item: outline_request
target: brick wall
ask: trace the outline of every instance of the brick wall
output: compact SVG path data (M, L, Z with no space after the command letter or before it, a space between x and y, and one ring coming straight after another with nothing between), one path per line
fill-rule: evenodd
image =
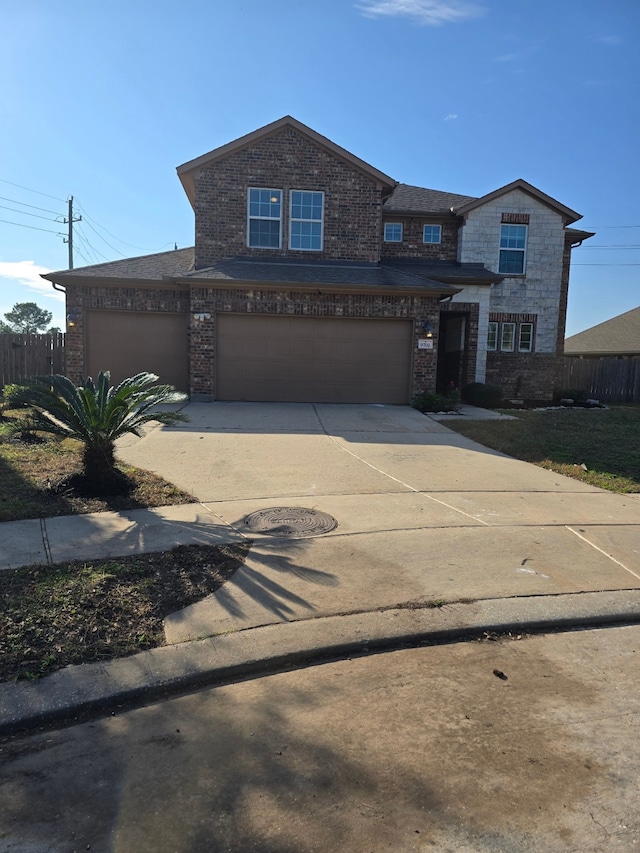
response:
M500 386L506 399L522 399L533 401L547 402L551 401L560 359L555 354L543 353L512 353L491 352L487 354L486 383Z
M403 223L403 242L381 242L381 259L399 258L406 259L439 260L455 261L457 257L458 224L457 220L453 219L438 222L419 217L409 217L397 216L390 213L384 215L383 222L383 234L384 232L384 222L395 223ZM423 228L424 224L441 224L441 244L424 244L423 239Z
M381 210L381 189L377 182L344 160L316 145L292 128L284 128L278 132L224 158L204 168L195 176L196 268L203 269L224 258L239 257L298 258L307 262L321 259L378 262L380 257ZM323 251L293 251L288 249L289 192L293 189L325 192ZM282 249L252 249L247 246L247 191L249 187L279 189L283 190L282 207Z

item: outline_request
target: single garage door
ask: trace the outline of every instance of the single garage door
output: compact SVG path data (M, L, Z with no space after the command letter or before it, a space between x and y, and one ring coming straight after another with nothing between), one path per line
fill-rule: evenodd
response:
M91 310L86 312L86 373L95 379L100 370L110 370L113 384L136 373L145 371L157 373L160 383L173 385L180 391L188 392L188 359L187 318L185 314Z
M412 348L412 320L395 320L291 317L217 314L216 342L216 398L222 400L408 404Z

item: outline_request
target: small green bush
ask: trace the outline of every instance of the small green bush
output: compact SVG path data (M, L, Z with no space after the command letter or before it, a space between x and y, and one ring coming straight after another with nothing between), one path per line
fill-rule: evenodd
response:
M502 389L498 386L475 382L464 386L462 390L462 399L469 404L484 408L496 408L500 406L503 400L503 394Z
M587 400L589 396L589 392L583 389L561 388L553 388L553 400L556 404L562 399L572 399L577 402L583 402Z
M444 395L430 392L423 392L422 394L414 396L412 400L411 405L419 411L423 413L432 412L450 412L456 410L456 401Z

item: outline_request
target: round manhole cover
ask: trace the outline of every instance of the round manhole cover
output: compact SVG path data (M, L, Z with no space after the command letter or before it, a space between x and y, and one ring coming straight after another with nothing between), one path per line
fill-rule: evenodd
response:
M250 530L269 535L295 537L299 538L319 535L329 532L338 526L337 521L328 514L317 510L301 507L275 507L257 511L245 517L245 523Z

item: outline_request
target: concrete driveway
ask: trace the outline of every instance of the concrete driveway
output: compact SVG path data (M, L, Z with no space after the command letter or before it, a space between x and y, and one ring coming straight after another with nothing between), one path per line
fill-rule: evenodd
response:
M261 625L404 605L527 596L552 596L572 592L634 589L640 587L640 497L612 494L494 452L407 407L289 404L217 403L187 405L189 424L151 429L143 438L128 437L119 443L118 456L125 462L155 471L193 494L220 525L255 540L245 566L217 594L167 619L167 641L174 643ZM328 513L339 523L333 531L307 539L255 534L247 529L246 515L274 507L306 507Z

